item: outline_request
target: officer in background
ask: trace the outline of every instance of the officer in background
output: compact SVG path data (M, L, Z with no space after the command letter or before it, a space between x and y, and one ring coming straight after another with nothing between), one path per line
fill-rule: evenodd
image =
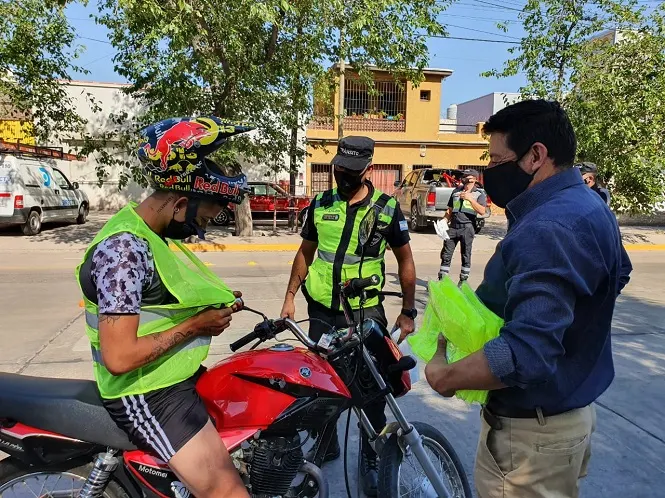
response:
M584 162L575 166L580 169L583 179L587 186L597 193L609 207L610 203L610 194L608 190L600 186L597 181L597 168L596 164L589 162Z
M457 243L461 242L461 252L462 266L460 276L460 284L468 279L471 271L471 262L472 246L475 235L475 221L477 216L486 214L487 198L485 192L476 186L479 175L478 171L470 169L463 172L462 185L454 190L448 202L448 211L445 217L450 227L448 232L449 238L445 240L441 255L441 266L438 276L440 280L449 273L452 259Z
M332 162L337 187L316 196L308 208L302 232L303 241L294 259L281 316L293 318L295 314L295 295L301 287L308 303L309 335L315 342L332 328L344 328L347 324L340 305L339 284L351 278L368 277L375 274L380 276L380 283L373 288L383 288L385 281L385 250L389 244L398 262L398 272L403 298L403 308L396 321L403 339L414 330L415 308L415 267L409 241L408 225L396 200L375 188L369 180L371 174L374 149L374 141L367 137L351 136L340 140L337 153ZM368 496L377 496L377 456L363 433L360 469L364 493ZM359 267L361 250L358 240L358 230L361 221L369 208L375 208L379 213L376 235L364 252L365 257L361 276ZM366 406L365 411L376 432L380 432L386 424L385 402L382 398ZM371 318L387 327L388 323L380 297L373 297L364 304L364 318ZM330 461L339 457L340 449L336 432L323 460ZM356 299L349 303L355 308L359 305ZM356 311L354 320L360 320Z

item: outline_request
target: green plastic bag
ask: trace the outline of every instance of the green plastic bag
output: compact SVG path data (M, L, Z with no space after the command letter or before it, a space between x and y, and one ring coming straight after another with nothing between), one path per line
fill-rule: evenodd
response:
M446 357L450 363L457 361L479 350L491 339L498 337L500 329L503 325L503 320L486 308L466 282L460 288L448 277L438 281L432 279L429 283L429 300L424 312L422 324L418 331L407 338L414 354L428 363L435 354L437 347L438 335L443 334L447 341ZM469 403L477 402L482 404L487 401L488 391L474 390L461 390L456 393L457 397Z

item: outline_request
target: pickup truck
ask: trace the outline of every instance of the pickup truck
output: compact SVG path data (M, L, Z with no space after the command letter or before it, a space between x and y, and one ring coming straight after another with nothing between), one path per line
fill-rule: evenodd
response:
M278 184L271 182L248 182L250 206L253 219L272 219L276 210L277 219L288 219L289 205L291 197L288 192L281 188ZM234 218L234 206L230 204L212 221L218 225L225 226L231 223ZM310 198L302 196L296 196L293 198L300 224L306 208L310 205Z
M413 171L406 176L404 180L395 182L396 191L392 194L399 202L404 215L409 221L409 226L412 231L420 231L435 221L444 217L448 208L448 202L454 189L461 184L462 170L435 168L426 168ZM476 233L480 232L491 213L489 197L486 215L478 216L475 226ZM482 189L482 185L478 182L476 187Z

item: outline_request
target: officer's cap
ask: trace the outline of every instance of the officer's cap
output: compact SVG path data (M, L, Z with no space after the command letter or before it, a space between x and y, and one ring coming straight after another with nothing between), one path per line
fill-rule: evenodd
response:
M362 172L371 164L374 152L374 142L371 138L360 136L349 136L341 139L339 142L337 153L333 159L332 164L354 172Z

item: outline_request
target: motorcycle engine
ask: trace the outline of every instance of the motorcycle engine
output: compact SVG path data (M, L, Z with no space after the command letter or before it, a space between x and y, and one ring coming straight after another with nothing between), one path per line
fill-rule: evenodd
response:
M246 483L250 485L250 493L253 498L272 498L286 495L302 464L303 458L300 436L297 432L294 436L265 436L248 442L249 444L241 450L241 455L237 451L233 456L242 462L241 471Z

